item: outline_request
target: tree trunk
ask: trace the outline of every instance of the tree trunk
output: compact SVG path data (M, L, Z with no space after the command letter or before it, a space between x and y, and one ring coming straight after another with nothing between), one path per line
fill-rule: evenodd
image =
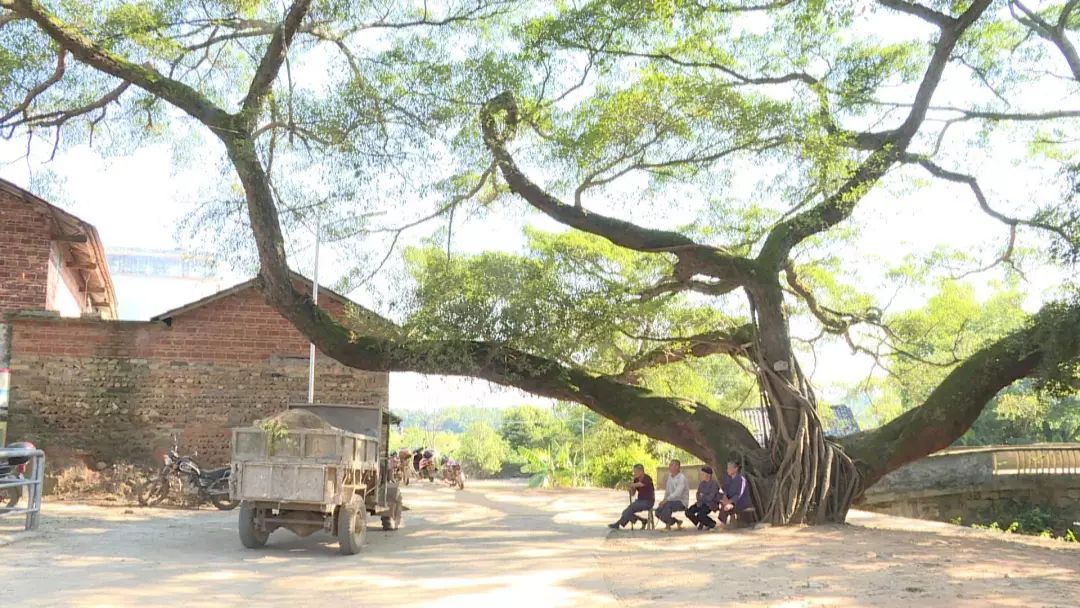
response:
M755 352L759 386L767 408L771 431L767 442L772 461L773 473L768 477L755 479L759 506L765 521L775 524L842 522L858 490L859 474L853 463L839 446L825 437L812 387L802 373L792 349L787 318L783 309L783 295L778 283L770 285L749 287L748 292L758 336Z

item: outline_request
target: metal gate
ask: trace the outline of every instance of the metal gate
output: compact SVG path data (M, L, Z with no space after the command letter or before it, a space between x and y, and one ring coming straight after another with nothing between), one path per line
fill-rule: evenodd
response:
M35 530L38 526L42 497L42 483L44 472L44 452L39 449L17 448L0 448L0 471L9 467L7 474L0 474L0 517L25 515L25 530ZM17 468L6 463L23 461L29 464L28 476L16 475ZM11 491L15 491L22 495L14 507L7 507L7 501Z

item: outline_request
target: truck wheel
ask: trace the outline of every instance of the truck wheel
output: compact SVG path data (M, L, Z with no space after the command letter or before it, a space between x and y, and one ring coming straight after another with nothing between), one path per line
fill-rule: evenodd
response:
M269 536L269 532L259 529L256 524L255 518L256 510L253 505L247 502L242 502L240 506L239 517L239 536L244 547L251 549L262 548L266 543Z
M337 516L337 527L340 553L344 555L352 555L358 553L362 547L366 531L366 512L347 507L340 507Z

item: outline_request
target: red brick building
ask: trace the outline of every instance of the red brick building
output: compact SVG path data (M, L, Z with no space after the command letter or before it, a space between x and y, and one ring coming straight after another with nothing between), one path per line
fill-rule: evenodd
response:
M100 238L93 226L4 180L0 180L0 314L15 311L52 311L69 316L95 312L105 319L116 318L116 298Z
M114 321L105 314L116 301L91 292L87 300L99 316L65 317L48 311L48 270L39 271L8 269L4 276L19 277L5 283L4 307L10 364L9 439L31 440L53 453L106 462L143 460L178 436L182 451L196 451L207 464L227 460L229 429L281 411L288 402L307 400L308 341L286 320L267 305L251 280L158 316L148 321ZM388 405L388 374L361 372L319 355L316 367L316 400L320 402ZM40 222L41 214L28 214L16 204L5 208L1 228L19 236L21 249L34 252L49 249L55 241L37 242L56 232L20 232L21 222L8 221L7 209L17 209L24 222ZM339 319L351 302L339 294L321 288L319 305ZM99 242L100 276L91 285L111 284ZM19 258L18 265L30 264L38 252ZM82 223L85 233L95 235L93 227ZM9 233L0 232L0 243L9 239ZM296 275L298 286L311 283ZM78 258L80 266L90 266L84 258Z

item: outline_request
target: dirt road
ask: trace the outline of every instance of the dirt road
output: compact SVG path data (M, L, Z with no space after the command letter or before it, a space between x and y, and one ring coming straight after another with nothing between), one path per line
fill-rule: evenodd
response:
M503 483L473 483L464 492L425 486L407 488L406 526L397 532L370 531L363 554L341 557L329 536L299 539L284 531L274 533L266 550L251 551L241 548L235 531L235 513L109 508L59 504L47 506L40 535L0 547L0 563L7 565L0 582L1 606L166 606L186 608L255 605L268 607L339 606L710 606L732 603L743 606L912 606L1080 606L1080 547L1034 540L1017 542L992 533L856 513L850 526L756 530L732 533L662 532L610 532L604 525L625 502L625 494L604 490L540 491Z

